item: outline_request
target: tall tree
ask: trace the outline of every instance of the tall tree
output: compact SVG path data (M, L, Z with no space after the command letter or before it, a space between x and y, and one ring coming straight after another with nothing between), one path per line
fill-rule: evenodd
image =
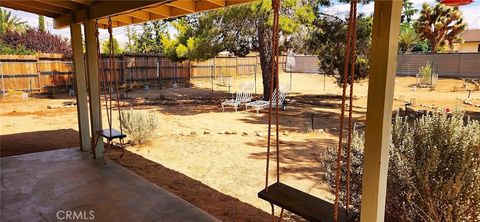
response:
M458 7L449 7L439 3L432 7L428 4L424 2L419 18L415 21L414 26L416 30L419 33L420 39L429 41L433 54L437 52L446 46L453 47L453 42L461 39L461 33L465 30L467 26L463 19L461 11L458 10Z
M26 21L22 21L21 19L14 15L9 11L0 8L2 16L2 24L0 25L4 31L8 31L23 32L27 29L27 23Z
M343 76L346 43L347 23L347 18L340 18L335 16L319 14L314 22L315 30L311 33L310 46L318 57L320 62L319 65L321 70L326 73L332 75L338 74L337 83L340 84ZM369 52L371 43L372 17L361 14L357 18L356 41L356 50L355 79L361 79L367 76L369 65Z
M158 53L162 53L164 47L161 41L163 34L164 36L167 32L168 21L164 20L159 20L155 21L152 21L154 35L154 41L155 43L153 48L153 52Z
M39 17L38 15L38 19L39 27L38 27L40 31L44 31L46 30L45 27L45 20L44 16L40 15Z
M134 52L136 51L134 42L135 43L137 41L138 37L134 30L135 29L130 26L128 26L126 27L126 31L127 41L128 39L126 46L124 50L126 52Z
M411 23L413 18L412 17L419 11L413 5L413 3L409 0L403 0L403 5L402 9L401 22L410 24Z
M113 50L114 54L121 54L122 52L121 48L120 47L119 43L117 39L113 37ZM102 43L102 53L110 53L110 39L108 39Z
M133 47L135 52L146 53L162 53L164 48L163 44L161 40L163 36L167 35L167 28L170 20L160 20L158 21L148 22L142 24L142 32L139 37L134 34L132 35L134 43Z
M235 6L202 14L197 19L195 16L188 18L194 21L188 23L194 26L178 33L184 34L176 36L178 43L176 51L184 54L185 58L191 58L202 60L210 58L222 51L227 51L237 56L244 56L253 51L259 53L263 84L264 99L268 99L268 95L270 90L270 80L272 76L271 67L273 61L271 56L272 48L271 37L272 39L272 11L271 0L261 0L247 4ZM284 43L305 24L310 24L314 18L314 6L311 4L312 0L282 0L279 22L280 28L280 36ZM282 50L288 50L291 44L284 44ZM169 44L176 45L170 40ZM169 52L173 52L172 48Z

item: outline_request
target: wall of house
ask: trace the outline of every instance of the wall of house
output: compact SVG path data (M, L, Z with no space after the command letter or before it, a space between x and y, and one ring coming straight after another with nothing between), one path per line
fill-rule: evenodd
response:
M480 41L476 42L472 42L460 43L454 43L454 50L452 51L459 52L479 52L479 49Z

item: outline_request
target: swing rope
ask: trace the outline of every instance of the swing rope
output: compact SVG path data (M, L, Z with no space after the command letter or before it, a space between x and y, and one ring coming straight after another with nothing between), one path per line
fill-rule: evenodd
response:
M120 133L123 134L122 119L120 107L119 96L118 76L116 72L116 65L114 47L113 34L112 21L110 16L108 20L109 44L109 54L110 74L110 86L112 86L112 80L115 84L116 104L119 118L120 128ZM113 119L112 110L112 100L110 99L110 133L111 135L112 125L112 117ZM110 98L112 98L112 90L110 90ZM112 73L114 78L111 78Z
M96 155L95 148L97 143L101 137L105 137L108 141L106 150L103 152L106 152L105 158L108 158L111 144L112 140L116 138L120 139L120 144L122 148L122 158L125 152L123 144L123 139L127 136L123 134L122 119L119 98L120 100L119 91L118 80L116 71L115 58L113 47L113 38L112 21L110 17L108 19L109 47L108 66L108 75L105 71L103 59L100 52L99 31L98 18L96 21L95 26L96 32L95 32L97 48L96 47L97 52L98 64L100 71L102 79L103 89L104 98L108 124L108 136L107 134L107 130L103 130L97 131L98 136L92 147L92 151L95 159ZM113 90L115 90L116 102L119 117L120 125L120 132L113 129L113 98L114 100ZM101 112L101 106L100 108L100 114Z
M278 59L279 49L278 45L279 39L279 18L280 0L272 0L272 7L274 14L272 32L272 61L270 81L269 100L268 125L267 150L267 156L265 184L265 188L268 192L269 165L270 156L271 138L271 132L273 100L272 98L274 85L275 83L276 101L276 117L275 121L276 129L276 158L277 162L276 177L278 183L280 181L279 162L279 104L279 94L278 67ZM273 212L273 205L272 207L272 214Z
M348 27L346 39L345 58L342 80L342 98L339 124L338 147L337 154L335 184L335 201L333 205L333 216L329 208L329 203L320 199L314 197L280 183L279 134L279 78L278 73L279 39L279 20L280 0L272 0L273 19L272 34L272 58L269 95L268 128L265 185L265 189L259 192L259 197L270 202L272 211L272 220L275 221L274 204L282 207L279 218L281 221L284 209L286 209L303 216L307 219L317 220L322 221L328 215L332 215L333 221L338 222L341 213L341 221L350 221L356 217L355 213L349 215L350 207L350 189L351 148L353 128L352 114L353 104L353 86L355 78L356 44L355 46L356 32L357 0L350 1L350 11L348 21ZM272 138L272 126L273 92L275 88L276 102L275 126L276 128L276 184L272 185L271 194L269 192L269 167ZM339 204L341 184L343 143L344 129L348 132L345 150L347 152L346 159L347 174L346 177L346 192L345 196L346 210L340 209ZM348 130L344 128L346 106L347 88L347 83L350 83L349 93L348 124ZM320 204L314 208L320 212L313 213L311 204L317 202ZM295 199L296 203L286 202ZM300 200L305 201L300 204Z
M268 192L269 165L270 156L271 138L272 109L273 107L273 97L272 99L274 85L275 85L276 103L275 101L276 109L275 127L276 131L276 179L277 183L280 182L279 147L279 89L278 66L279 44L279 18L280 0L272 0L273 17L272 38L271 47L272 45L271 70L270 82L269 99L268 126L267 149L266 175L265 180L265 188ZM275 221L274 206L271 202L272 216L272 221ZM280 213L279 222L283 216L284 209L282 208Z
M350 209L350 198L351 156L351 144L353 129L352 117L353 101L353 89L355 68L356 52L355 44L356 32L357 0L352 0L350 6L350 11L348 23L347 39L345 53L345 59L342 81L342 100L340 117L339 122L339 139L337 153L337 164L335 181L336 187L335 186L334 217L335 221L338 221L339 194L341 187L342 152L343 146L343 136L346 99L347 80L350 76L349 108L348 123L347 144L346 149L347 157L346 193L345 197L347 214Z

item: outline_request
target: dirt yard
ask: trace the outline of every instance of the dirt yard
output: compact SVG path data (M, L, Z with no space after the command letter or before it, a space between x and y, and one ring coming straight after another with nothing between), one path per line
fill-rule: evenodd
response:
M178 195L222 220L231 221L269 221L270 205L257 197L257 192L264 188L267 129L267 115L265 111L257 115L252 111L245 112L243 108L235 113L231 108L222 113L220 103L222 99L231 97L227 87L219 86L214 81L214 93L211 89L212 85L209 80L193 80L193 88L184 88L143 91L128 94L130 98L122 101L126 108L131 107L136 110L155 113L159 119L160 125L156 133L156 139L149 144L142 147L128 147L129 152L124 159L118 159L118 153L114 153L115 160L132 171ZM280 133L281 181L294 187L320 197L331 198L322 180L323 171L319 162L327 148L335 146L337 139L338 117L341 89L335 85L332 78L309 74L294 74L292 80L292 89L288 96L289 102L287 111L280 113ZM77 117L75 108L63 108L63 102L72 101L70 97L48 98L39 96L26 100L10 97L0 100L0 134L1 156L5 156L67 147L78 146ZM435 89L414 89L411 85L415 83L415 78L407 77L396 78L394 110L404 106L405 101L413 103L412 108L416 110L429 109L433 106L441 108L462 109L474 118L480 119L480 108L462 103L474 86L468 83L464 89L462 80L440 79ZM356 122L365 122L367 81L355 84L354 118ZM231 92L236 90L240 82L253 82L253 78L244 78L232 81ZM472 91L470 101L475 104L480 104L480 91ZM290 78L289 74L281 74L281 83L289 84ZM272 166L269 173L270 181L274 181L275 170ZM261 82L257 78L257 92L261 93ZM107 125L105 117L103 125Z

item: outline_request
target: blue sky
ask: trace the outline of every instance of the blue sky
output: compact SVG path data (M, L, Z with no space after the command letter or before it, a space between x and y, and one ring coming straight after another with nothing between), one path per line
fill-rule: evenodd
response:
M476 0L476 2L466 6L460 7L460 9L463 13L464 19L467 23L469 25L469 29L480 29L480 0ZM343 3L336 3L332 6L327 8L320 9L324 12L330 14L343 15L347 15L349 10L349 4ZM38 27L38 15L21 11L16 11L5 8L23 20L27 21L30 26L34 27ZM53 33L61 35L65 37L69 38L70 33L68 28L57 30L53 29L52 24L52 19L46 17L47 29ZM122 27L114 29L114 36L118 39L121 44L124 44L127 40L125 32L126 32L125 27ZM373 1L369 4L359 6L359 12L362 13L369 14L373 13L374 5ZM432 4L435 4L435 0L411 0L416 8L421 9L422 4L425 2ZM100 30L100 39L104 40L108 38L108 34L106 30ZM133 29L139 32L141 29L138 25L133 27Z

